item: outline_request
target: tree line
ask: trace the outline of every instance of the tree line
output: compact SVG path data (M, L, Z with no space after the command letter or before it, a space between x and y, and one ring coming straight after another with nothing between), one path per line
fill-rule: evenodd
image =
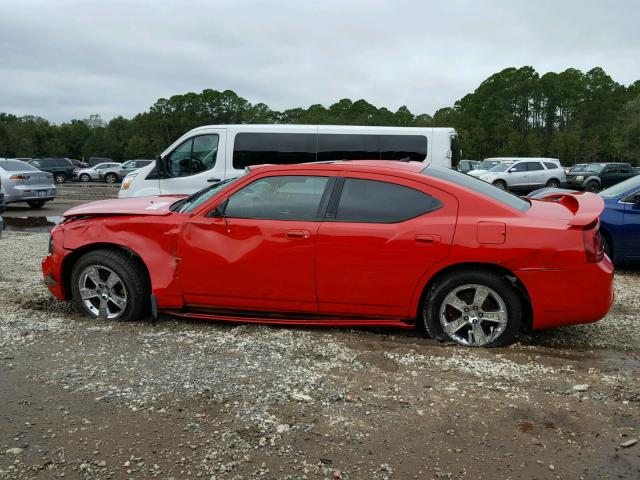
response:
M186 131L201 125L249 123L365 125L419 127L438 126L454 127L459 131L464 158L480 159L492 156L545 156L559 158L566 165L591 161L628 161L635 164L640 163L640 80L628 86L617 83L599 67L585 73L572 68L559 73L550 72L540 76L531 66L507 68L489 77L474 91L448 107L436 111L434 115L414 114L404 105L395 111L373 105L364 100L343 99L327 107L319 104L280 111L273 110L264 103L253 104L230 90L220 91L207 89L199 93L187 93L157 100L148 110L129 119L119 116L105 123L98 114L56 125L38 116L18 116L0 112L0 157L57 157L82 158L97 156L122 160L132 158L153 158Z

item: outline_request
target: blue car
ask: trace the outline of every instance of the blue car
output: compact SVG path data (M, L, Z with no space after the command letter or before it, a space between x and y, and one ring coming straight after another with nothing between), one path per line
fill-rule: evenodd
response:
M605 208L600 217L601 229L605 250L615 265L627 263L640 263L640 174L613 186L600 192L605 202Z

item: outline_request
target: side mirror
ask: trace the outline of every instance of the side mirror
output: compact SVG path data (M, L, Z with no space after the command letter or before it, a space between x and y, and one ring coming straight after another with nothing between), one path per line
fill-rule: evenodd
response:
M159 154L156 158L155 163L155 168L159 179L160 178L167 178L168 174L166 166L166 161Z
M516 169L512 168L508 170L507 173L512 173L516 171L514 170Z

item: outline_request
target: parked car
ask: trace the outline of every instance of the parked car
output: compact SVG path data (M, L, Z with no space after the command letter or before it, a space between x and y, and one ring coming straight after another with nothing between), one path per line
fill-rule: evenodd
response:
M56 195L56 188L53 175L39 170L35 167L27 163L13 159L0 160L0 183L4 192L4 199L6 204L21 202L26 202L31 208L39 208L43 206L45 202L53 200Z
M480 161L463 159L459 162L457 167L455 168L459 171L463 173L467 173L475 169L479 166L481 162Z
M456 166L460 158L460 150L456 131L452 128L390 127L311 125L212 125L199 127L188 132L166 149L154 163L128 175L123 181L118 195L120 198L172 194L192 194L211 183L241 175L246 167L258 164L285 164L340 160L377 159L384 160L417 160L451 168Z
M574 172L567 174L567 187L579 190L584 190L596 193L602 189L612 186L638 174L628 163L615 163L590 163L583 170Z
M109 168L99 170L99 180L109 183L115 183L122 180L126 176L131 173L156 161L154 160L139 159L135 160L129 160L120 164L116 164Z
M414 328L421 325L434 337L470 346L497 346L512 343L523 326L541 329L558 325L598 321L608 312L613 300L613 266L601 248L597 219L604 205L602 197L586 193L567 194L567 202L528 201L454 170L422 163L372 160L252 167L244 175L213 184L191 196L166 196L99 201L75 207L65 213L65 220L52 230L49 252L42 263L46 286L59 299L73 298L82 311L92 318L135 320L160 311L183 317L225 321L337 326L372 325Z
M640 173L640 167L633 167L633 169L636 173Z
M497 187L514 191L531 190L544 186L552 188L560 188L566 181L564 169L557 163L549 161L537 161L523 160L525 161L507 162L501 163L479 177L480 179Z
M63 183L74 178L74 165L70 160L62 158L39 158L26 162L42 171L51 173L53 176L56 183Z
M600 217L601 229L605 251L616 265L627 263L640 263L640 174L604 190L599 194L604 198L605 208Z
M82 169L77 172L77 177L79 181L84 182L103 180L104 178L104 172L109 172L113 175L117 177L117 174L113 173L120 168L120 164L113 162L109 162L107 163L102 163L89 168ZM115 181L109 183L114 183Z

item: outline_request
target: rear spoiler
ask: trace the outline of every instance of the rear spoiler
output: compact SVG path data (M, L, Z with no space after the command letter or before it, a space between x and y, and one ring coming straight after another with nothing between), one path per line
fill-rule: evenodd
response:
M573 213L573 218L567 223L570 225L580 227L588 226L596 221L604 209L604 200L598 195L587 192L573 192L569 193L563 192L551 192L536 198L536 200L550 202L560 203Z

